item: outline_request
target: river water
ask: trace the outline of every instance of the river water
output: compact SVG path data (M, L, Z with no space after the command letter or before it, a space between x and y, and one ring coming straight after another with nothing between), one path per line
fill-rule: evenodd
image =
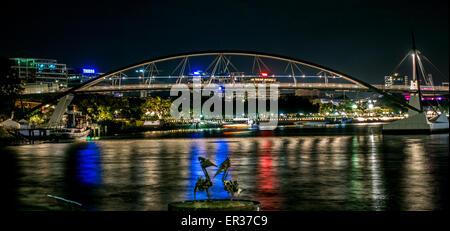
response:
M231 161L230 178L237 181L244 190L240 198L260 201L263 210L437 210L448 209L448 170L449 134L419 135L382 135L379 124L355 125L324 125L297 127L282 127L274 131L240 130L215 130L150 132L128 136L118 136L87 142L65 143L48 143L5 147L1 148L1 165L4 190L7 194L3 199L6 205L16 210L69 210L76 207L47 196L49 194L81 203L82 209L105 211L130 210L134 211L167 210L167 204L174 201L193 199L193 190L197 178L203 174L198 161L199 156L208 158L218 165L228 157ZM213 178L212 198L230 198L222 187L221 174ZM206 198L206 192L197 192L197 199ZM211 176L216 172L216 166L208 169Z

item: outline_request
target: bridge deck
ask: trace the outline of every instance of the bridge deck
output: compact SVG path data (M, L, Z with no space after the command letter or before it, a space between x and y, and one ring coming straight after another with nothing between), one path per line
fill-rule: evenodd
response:
M337 90L360 91L371 91L367 87L361 86L354 84L349 84L341 83L338 84L334 83L296 83L298 84L290 83L277 83L279 89L290 89L297 90L295 89L328 90ZM125 91L156 90L168 90L176 84L134 84L132 85L110 86L92 86L88 88L76 90L76 92L99 92L112 91L116 92ZM432 87L428 86L422 86L422 90L425 92L431 92L439 94L444 94L449 92L449 86L436 86ZM394 86L387 88L384 87L384 85L373 85L379 89L380 89L392 92L409 92L410 89L409 86ZM188 88L193 88L192 84L187 84ZM205 84L201 84L204 86Z

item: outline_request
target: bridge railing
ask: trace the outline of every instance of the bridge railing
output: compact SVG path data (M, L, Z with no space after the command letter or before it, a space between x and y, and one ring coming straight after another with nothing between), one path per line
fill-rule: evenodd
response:
M363 90L368 90L368 87L360 86L355 84L333 83L277 83L282 90L282 88L291 89L328 89ZM141 90L164 89L169 89L176 84L134 84L130 85L110 86L92 86L86 89L78 90L81 92L112 91L120 91ZM449 90L449 87L445 86L422 86L422 91L431 91L444 92ZM387 88L382 85L373 85L376 87L383 90L387 90L410 91L409 86L394 86ZM192 83L188 83L187 86L192 88ZM204 83L203 86L208 84Z

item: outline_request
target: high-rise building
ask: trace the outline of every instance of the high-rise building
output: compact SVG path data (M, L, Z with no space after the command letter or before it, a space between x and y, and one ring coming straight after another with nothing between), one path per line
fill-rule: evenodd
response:
M97 73L96 69L92 68L78 68L74 69L69 69L68 72L68 87L71 87L76 86L93 78L97 77L104 73Z
M392 86L393 85L392 82L392 76L385 76L384 79L384 84L386 88L387 86L387 88Z
M385 76L385 87L389 88L389 87L393 86L404 85L409 85L408 82L408 76L405 76L401 77L400 75L399 77L397 73L393 75L395 76Z
M67 69L66 64L62 64L57 62L57 60L50 59L28 58L9 58L14 61L12 68L23 81L25 84L25 93L36 93L51 92L59 90L61 88L67 87Z
M47 59L25 58L10 58L15 61L15 65L11 67L17 71L19 77L23 79L28 83L52 83L65 82L67 79L67 69L66 64L57 63L57 60Z

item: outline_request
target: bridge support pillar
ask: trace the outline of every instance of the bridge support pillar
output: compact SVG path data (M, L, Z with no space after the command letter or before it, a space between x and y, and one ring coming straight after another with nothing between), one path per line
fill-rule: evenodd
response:
M140 92L140 97L143 98L148 97L149 93L149 91L143 90L141 91Z
M61 120L61 119L67 108L71 102L73 100L74 96L73 94L68 94L60 99L49 121L48 126L49 127L56 127L59 123Z

